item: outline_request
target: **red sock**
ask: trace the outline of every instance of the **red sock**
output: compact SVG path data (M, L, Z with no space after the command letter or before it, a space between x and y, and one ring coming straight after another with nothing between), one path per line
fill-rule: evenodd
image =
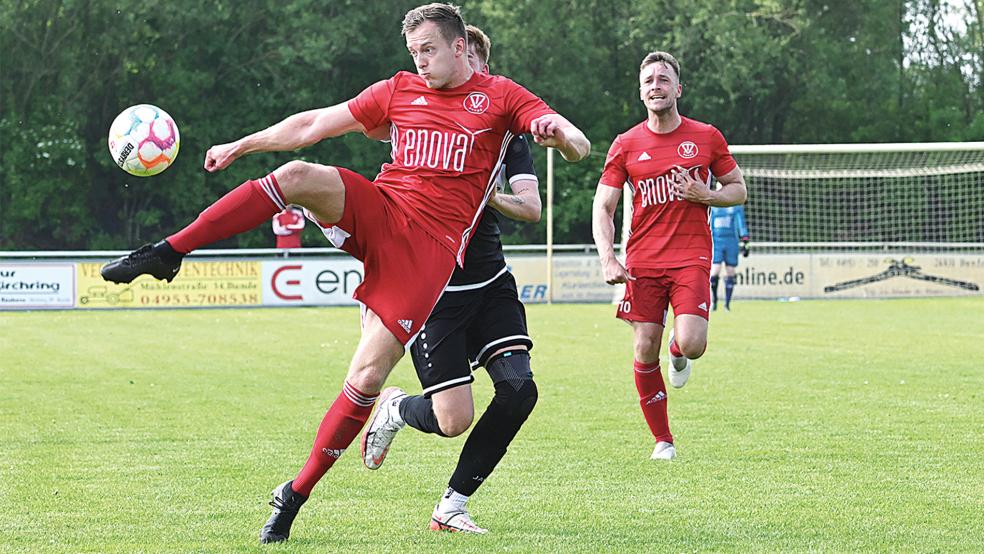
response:
M634 371L636 385L640 398L640 405L648 425L657 442L662 441L673 443L673 439L669 427L667 411L667 398L665 385L661 374L659 361L647 364L635 360Z
M675 338L674 341L670 343L669 349L671 354L675 357L680 357L684 355L677 345Z
M357 436L368 419L378 395L367 396L345 381L342 393L336 398L323 419L318 430L311 453L306 463L294 481L291 488L296 492L309 497L311 490L330 468Z
M247 181L231 191L203 211L196 220L180 231L165 239L175 251L186 254L198 248L252 229L260 224L269 222L273 215L284 209L286 203L275 178L272 173L263 179Z

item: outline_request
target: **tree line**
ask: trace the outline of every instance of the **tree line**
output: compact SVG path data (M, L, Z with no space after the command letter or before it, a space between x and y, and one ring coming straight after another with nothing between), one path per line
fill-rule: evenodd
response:
M413 67L399 30L403 14L420 2L403 0L263 0L132 3L91 0L11 0L0 4L0 249L129 249L178 229L225 191L295 158L345 166L372 178L389 155L389 146L353 136L329 140L298 152L250 155L215 175L201 169L208 146L231 141L297 112L345 101L375 81ZM682 62L682 114L717 125L732 144L941 141L984 140L984 0L636 0L476 0L462 3L464 19L483 28L493 39L491 69L528 87L577 124L593 142L593 156L581 164L558 164L555 235L557 242L590 242L590 201L611 139L646 116L638 95L638 64L649 50L667 50ZM139 103L158 104L176 119L182 136L181 155L164 174L142 180L116 169L105 142L109 124L124 107ZM542 225L506 225L506 242L543 242L546 228ZM269 229L262 228L233 239L221 246L266 247L273 243ZM534 148L541 181L545 179L545 152ZM304 237L308 245L321 245L311 232Z

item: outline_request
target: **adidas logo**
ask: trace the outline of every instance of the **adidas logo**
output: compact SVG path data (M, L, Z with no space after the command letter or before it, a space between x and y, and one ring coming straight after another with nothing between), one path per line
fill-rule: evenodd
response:
M399 319L398 323L405 331L409 333L411 330L413 324L413 320Z
M338 459L346 449L335 449L323 448L322 453L333 458Z
M699 308L706 312L707 310L707 305L706 303L702 303L698 305Z
M644 151L638 158L638 161L645 161L650 160L652 159L650 155L648 154L649 153Z
M410 105L421 106L426 106L429 104L423 96L419 96L419 97L412 101Z
M658 402L666 400L666 394L662 391L658 391L646 404L647 406Z

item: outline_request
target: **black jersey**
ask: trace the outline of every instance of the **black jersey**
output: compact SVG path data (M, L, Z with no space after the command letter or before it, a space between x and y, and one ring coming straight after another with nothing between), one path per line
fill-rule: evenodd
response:
M456 267L448 286L457 286L483 283L495 277L506 266L500 238L499 218L501 214L491 207L486 207L465 254L463 267ZM501 171L496 177L499 181L497 185L499 191L503 190L505 183L523 179L537 180L533 166L532 156L527 139L522 135L518 135L510 142Z

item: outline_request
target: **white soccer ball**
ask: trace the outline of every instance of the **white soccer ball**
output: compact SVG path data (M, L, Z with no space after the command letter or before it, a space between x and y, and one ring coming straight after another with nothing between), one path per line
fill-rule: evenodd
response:
M179 131L173 119L166 112L155 106L147 104L140 104L128 108L118 115L110 127L108 142L110 152L117 165L131 175L145 177L159 174L172 164L178 153L180 142Z

